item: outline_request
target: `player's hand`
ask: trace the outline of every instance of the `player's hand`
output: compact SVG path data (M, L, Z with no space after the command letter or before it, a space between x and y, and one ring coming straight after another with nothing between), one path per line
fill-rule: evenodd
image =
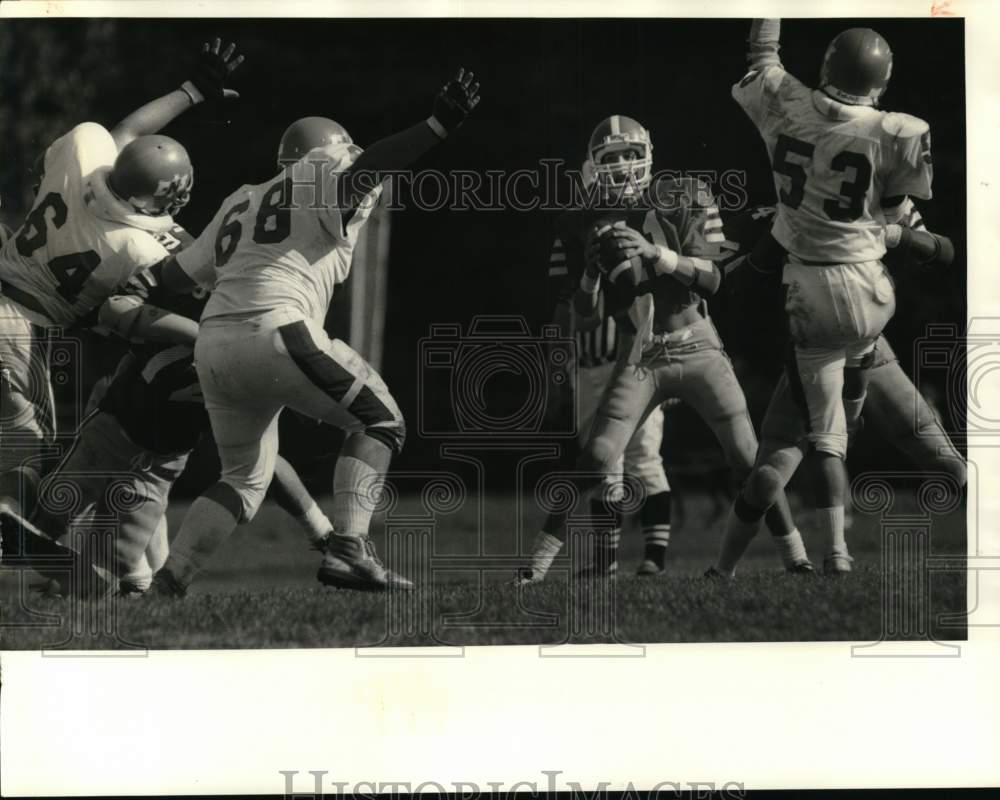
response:
M614 266L623 261L637 256L641 258L645 264L655 263L660 257L660 253L654 244L650 242L639 232L623 223L616 223L611 230L602 237L602 260L606 266Z
M434 101L432 119L448 134L458 128L480 101L479 89L480 83L474 80L474 72L465 72L464 68L459 68L456 76L442 87Z
M229 77L244 61L244 55L235 55L236 43L230 43L221 51L221 39L217 36L210 45L207 41L203 44L194 76L182 86L190 94L195 102L210 101L239 98L239 93L225 86Z

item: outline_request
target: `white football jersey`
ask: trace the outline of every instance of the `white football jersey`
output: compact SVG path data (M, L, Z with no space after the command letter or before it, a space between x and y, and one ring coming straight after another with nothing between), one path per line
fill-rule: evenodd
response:
M773 235L791 253L805 260L829 263L856 263L880 259L885 252L880 200L905 195L926 199L931 197L930 127L922 120L906 114L885 112L871 107L845 105L805 86L779 66L771 65L748 73L731 92L760 131L771 161L779 204Z
M33 206L21 227L0 250L0 291L31 312L35 324L69 326L96 307L134 274L169 255L154 233L99 215L98 210L121 204L110 195L105 181L118 153L111 133L96 123L82 123L54 142L45 153L43 177ZM154 220L157 227L173 225L168 216Z
M354 145L336 144L314 150L264 184L243 186L225 200L216 216L194 243L176 256L180 267L198 283L214 291L201 319L288 307L298 312L322 325L336 286L347 280L357 235L379 197L380 189L377 185L345 220L336 202L338 177L354 160L360 151Z

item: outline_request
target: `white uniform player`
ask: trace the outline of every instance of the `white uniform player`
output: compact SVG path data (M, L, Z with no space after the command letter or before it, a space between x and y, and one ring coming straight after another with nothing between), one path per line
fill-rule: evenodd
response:
M401 449L404 433L402 415L383 381L367 363L344 342L330 339L321 327L335 288L347 279L357 235L379 196L377 187L348 218L329 202L337 195L337 177L355 158L359 148L340 143L317 149L266 184L242 187L224 202L218 214L191 247L177 255L177 264L200 284L215 287L203 314L195 357L202 388L223 463L223 480L231 482L241 495L244 519L253 518L270 482L278 447L277 420L284 406L352 432L364 431L383 440L394 451Z
M841 395L844 366L858 366L895 310L893 283L880 260L885 253L882 199L908 197L931 198L930 136L928 123L908 115L881 111L870 105L852 105L803 85L778 64L765 60L733 88L733 95L760 130L771 159L779 203L772 234L790 255L783 279L788 288L787 309L792 336L796 344L796 365L809 409L810 438L816 448L841 456L846 453L847 432ZM885 58L882 77L888 81L892 58Z
M82 123L52 144L45 153L44 172L34 206L21 227L0 250L0 386L2 453L0 464L5 472L16 467L54 435L53 401L49 381L47 331L80 324L134 273L168 256L157 236L168 232L173 223L169 213L153 216L140 213L113 193L108 182L119 152L111 133L96 123ZM142 138L123 150L126 157L141 149ZM190 165L184 153L185 175L190 181Z
M339 587L381 590L413 588L411 582L385 568L375 553L368 530L382 478L406 437L402 414L375 370L343 341L329 339L321 326L336 287L347 279L357 235L379 197L380 174L409 165L457 127L478 102L478 85L463 70L438 93L432 118L374 144L364 155L341 126L330 119L309 117L292 124L282 138L278 161L285 168L269 183L242 187L228 198L197 241L161 268L140 276L139 282L158 283L180 290L198 283L213 287L213 295L204 312L195 351L196 367L222 463L222 479L193 503L164 567L152 583L157 593L181 597L199 569L240 520L253 518L272 479L277 448L277 420L284 406L348 431L334 474L334 526L317 579Z
M819 89L812 91L785 71L778 57L779 20L755 20L750 32L749 72L731 91L761 133L770 156L779 203L772 234L789 254L782 278L787 287L785 307L794 346L785 371L803 413L815 471L818 525L831 542L824 564L827 573L850 572L851 562L844 539L844 462L849 431L861 414L874 344L895 309L894 285L880 260L886 251L885 222L895 223L905 210L908 196L930 199L932 174L929 125L910 115L880 111L876 106L891 76L892 54L886 41L871 29L850 29L837 36L826 50ZM794 448L759 454L757 465L735 504L716 571L729 575L766 509L801 461L802 452Z

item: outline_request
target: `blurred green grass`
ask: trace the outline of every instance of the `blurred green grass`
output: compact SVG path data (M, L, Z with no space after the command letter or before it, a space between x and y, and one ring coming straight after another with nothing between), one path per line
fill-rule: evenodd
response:
M839 579L785 575L764 530L752 544L735 582L706 581L700 576L715 556L722 524L714 498L688 495L683 524L675 526L667 574L650 580L632 577L642 548L642 534L633 526L623 535L620 578L590 586L568 579L570 558L560 556L546 584L518 588L511 585L516 557L490 563L469 558L479 545L479 518L486 519L485 541L491 555L516 554L517 519L521 519L523 550L527 552L539 519L538 511L508 495L489 497L489 516L473 502L440 520L429 541L433 542L432 570L404 561L394 565L420 582L421 588L410 596L369 595L320 587L313 579L320 556L307 548L305 538L276 507L265 506L254 522L237 530L181 602L150 597L100 606L45 599L21 592L17 575L7 573L0 580L0 645L3 649L168 648L324 647L629 642L876 641L882 632L887 585L900 586L900 574L888 585L883 574L879 520L857 513L849 538L856 560L854 573ZM937 573L929 578L929 632L937 639L965 639L964 624L945 628L937 618L943 613L962 613L966 608L966 581L964 573ZM931 544L934 553L965 553L964 514L956 512L932 521ZM802 530L815 562L822 562L822 546L807 523ZM418 505L414 498L402 497L393 515L406 518ZM384 554L386 520L377 517L373 529ZM915 614L921 598L899 598L903 612ZM171 531L175 531L186 508L180 505L171 510ZM39 627L37 613L57 615L51 627Z

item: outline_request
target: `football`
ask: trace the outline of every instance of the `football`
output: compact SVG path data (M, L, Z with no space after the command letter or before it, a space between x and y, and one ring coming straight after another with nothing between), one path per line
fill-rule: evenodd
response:
M624 257L620 241L611 235L613 228L625 224L623 220L610 219L600 221L596 227L596 233L599 239L600 249L600 262L601 270L616 287L625 290L634 290L643 278L642 261L638 255L628 258Z

